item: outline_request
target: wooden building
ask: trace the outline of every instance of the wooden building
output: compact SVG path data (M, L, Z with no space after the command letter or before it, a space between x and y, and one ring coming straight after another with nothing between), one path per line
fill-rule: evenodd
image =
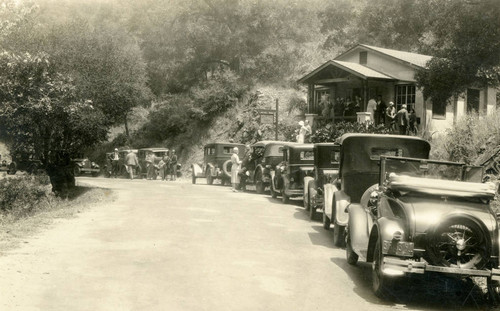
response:
M393 102L396 107L396 111L404 104L415 110L419 123L420 130L425 128L431 132L438 132L450 127L459 117L470 111L475 110L481 113L488 113L496 109L496 89L489 87L470 87L463 96L454 99L445 107L433 105L431 100L424 101L422 90L416 86L415 75L417 69L425 67L431 56L359 44L333 59L328 61L297 81L308 85L308 94L307 98L309 110L308 118L313 122L318 119L329 120L333 122L341 120L357 120L356 113L366 111L367 102L371 98L375 99L379 94L386 104Z

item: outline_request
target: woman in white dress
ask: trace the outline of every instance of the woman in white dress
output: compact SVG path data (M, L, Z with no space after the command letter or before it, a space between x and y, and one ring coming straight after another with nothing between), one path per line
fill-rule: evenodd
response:
M299 133L297 137L297 142L300 143L304 143L305 137L308 130L305 126L304 123L304 121L299 121L299 127L300 125Z
M239 151L240 150L236 147L233 148L233 153L231 157L232 166L231 167L231 175L232 191L236 193L240 182L238 172L239 174L240 166L241 162L238 155Z

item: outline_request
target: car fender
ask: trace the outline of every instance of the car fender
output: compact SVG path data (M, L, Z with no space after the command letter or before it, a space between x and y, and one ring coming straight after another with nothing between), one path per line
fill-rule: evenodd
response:
M192 174L197 177L206 177L204 176L203 175L203 170L199 164L193 163L191 167L192 167Z
M349 216L346 209L350 202L350 196L340 190L336 190L334 194L332 205L332 219L335 223L343 226L347 226Z
M371 220L365 209L361 204L351 203L347 208L349 216L348 219L348 232L352 249L365 261L366 250L368 249L370 233L369 229L371 228Z
M398 232L404 241L406 234L405 226L402 219L395 218L382 217L378 219L378 227L380 236L382 241L393 240L394 234Z
M308 176L306 176L305 178L304 176L304 180L303 184L304 184L303 194L304 192L303 197L304 202L308 202L308 197L310 185L312 185L314 184L314 180L312 177Z
M326 184L323 189L324 193L324 205L325 213L331 220L334 219L330 216L333 214L333 197L335 192L338 191L337 187L336 187L332 184Z

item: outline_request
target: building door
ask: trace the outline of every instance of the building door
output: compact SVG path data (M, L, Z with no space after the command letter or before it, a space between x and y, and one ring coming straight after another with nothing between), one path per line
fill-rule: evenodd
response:
M467 112L470 112L474 111L479 112L480 95L480 91L477 89L467 89Z

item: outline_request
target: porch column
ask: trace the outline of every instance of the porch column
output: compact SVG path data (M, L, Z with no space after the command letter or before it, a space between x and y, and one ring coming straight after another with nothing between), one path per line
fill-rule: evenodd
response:
M308 94L307 98L308 106L308 110L309 114L313 113L315 112L314 101L314 84L309 83L308 86Z
M363 78L362 82L363 88L363 105L362 110L363 112L366 111L368 99L368 80L364 80Z

